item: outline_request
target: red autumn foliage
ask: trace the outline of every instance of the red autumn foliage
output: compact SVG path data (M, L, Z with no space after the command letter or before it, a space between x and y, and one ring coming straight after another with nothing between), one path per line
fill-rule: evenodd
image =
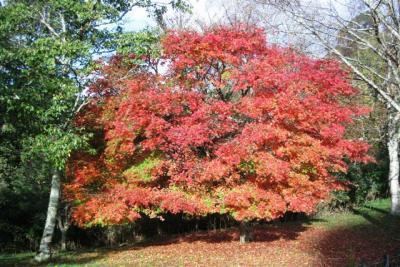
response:
M168 33L162 40L162 58L168 69L163 75L124 63L121 57L116 57L101 70L101 78L90 88L91 102L75 121L97 133L93 144L98 152L94 157L79 151L71 158L67 173L71 180L65 187L66 197L76 203L72 217L80 225L124 223L138 219L141 215L158 216L166 212L202 215L209 213L228 213L238 220L270 220L280 217L287 211L311 213L318 203L328 198L331 191L341 187L334 174L347 170L347 160L369 161L367 143L345 139L345 130L355 117L367 112L362 107L346 104L346 98L357 93L349 82L348 74L336 61L311 58L288 49L267 45L263 30L239 27L215 27L203 33L191 31L176 31Z

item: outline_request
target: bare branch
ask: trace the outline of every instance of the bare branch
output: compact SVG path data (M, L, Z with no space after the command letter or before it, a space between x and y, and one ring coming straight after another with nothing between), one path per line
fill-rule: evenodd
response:
M55 30L48 22L47 19L48 21L48 14L46 10L44 8L43 10L40 14L39 12L40 17L40 21L55 37L59 37L60 36Z

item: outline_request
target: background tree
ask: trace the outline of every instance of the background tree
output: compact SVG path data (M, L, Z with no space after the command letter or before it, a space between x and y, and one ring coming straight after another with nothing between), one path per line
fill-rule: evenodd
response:
M94 156L81 151L74 154L67 168L72 181L65 186L66 197L75 203L72 216L78 225L85 226L119 224L137 220L144 215L155 217L168 213L182 213L201 216L212 213L229 214L242 223L241 242L248 241L247 223L256 220L272 220L283 216L287 211L312 213L319 202L328 198L330 192L341 187L334 174L347 171L346 159L365 162L371 159L366 154L368 147L366 143L344 138L345 128L352 123L354 117L365 113L365 109L346 103L340 99L356 94L356 90L349 83L347 73L333 60L315 60L290 50L266 45L264 32L257 28L240 25L233 27L215 27L204 32L184 31L170 32L162 40L162 64L167 64L162 73L157 70L156 59L150 61L146 68L134 61L137 56L132 54L130 58L117 57L104 66L99 79L91 86L91 101L77 117L77 125L90 125L94 136L92 143L97 152ZM129 79L122 79L127 68L132 75Z
M118 44L115 40L122 34L121 28L109 27L117 22L134 6L146 7L157 16L161 16L166 10L166 6L179 7L186 7L182 1L171 1L168 5L156 4L146 0L130 1L126 0L106 1L19 1L5 1L0 8L0 79L1 145L2 173L0 177L4 177L5 187L10 187L8 182L17 177L24 185L26 179L31 179L40 184L40 178L32 177L40 171L40 177L51 175L51 190L46 222L40 247L40 252L36 258L40 261L47 259L50 254L49 245L53 235L59 199L60 182L65 163L72 150L85 147L87 136L83 135L70 123L75 114L85 105L84 91L94 56L114 51ZM27 169L32 166L34 170Z

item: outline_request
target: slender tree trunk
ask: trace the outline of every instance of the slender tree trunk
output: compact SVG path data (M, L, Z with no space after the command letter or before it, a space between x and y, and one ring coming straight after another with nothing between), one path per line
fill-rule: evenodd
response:
M400 202L399 173L399 145L400 129L399 125L400 119L400 113L389 114L388 131L388 141L387 143L389 155L389 183L391 198L391 214L396 215L400 215L400 205L399 200Z
M163 236L164 234L164 232L161 225L161 221L159 220L157 220L157 232L158 236Z
M67 232L69 228L70 224L70 213L69 206L67 203L63 209L63 212L59 211L61 213L57 216L58 222L58 226L60 230L61 234L61 251L66 251L67 249L67 244L66 246L67 240Z
M250 222L245 221L241 221L243 222L240 222L240 243L243 244L250 242L252 239L251 226Z
M58 170L54 170L52 177L50 195L46 221L42 237L40 244L39 251L35 258L36 261L41 262L48 260L51 256L50 247L53 235L56 222L57 211L59 202L60 194L60 173Z
M67 231L68 230L65 229L61 230L61 251L66 251L67 249L66 243Z

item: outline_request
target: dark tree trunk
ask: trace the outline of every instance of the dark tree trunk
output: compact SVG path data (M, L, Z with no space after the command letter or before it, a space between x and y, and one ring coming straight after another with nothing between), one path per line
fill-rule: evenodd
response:
M163 236L164 234L164 232L161 225L161 223L158 219L157 224L157 232L158 236Z
M67 231L63 229L62 231L61 229L61 251L65 251L67 250L66 239L67 235Z
M57 218L58 222L58 228L60 229L61 235L61 251L66 251L67 249L67 233L70 226L70 212L69 205L67 204L65 204L62 210L59 211L59 214Z
M240 221L240 243L243 244L247 243L251 241L252 241L252 228L251 223L246 221L242 221L241 223Z

